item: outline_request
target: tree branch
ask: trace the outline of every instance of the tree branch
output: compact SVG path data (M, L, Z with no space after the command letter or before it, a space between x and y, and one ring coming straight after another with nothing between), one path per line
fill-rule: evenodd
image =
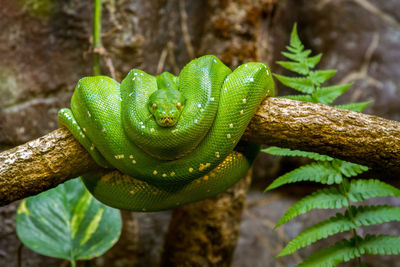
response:
M400 172L400 123L373 116L350 111L333 108L325 105L300 102L281 98L267 98L263 102L254 116L242 139L261 144L273 145L316 152L377 168ZM4 152L0 153L0 205L4 205L51 188L67 180L79 176L98 167L86 151L65 128L60 128L45 136Z

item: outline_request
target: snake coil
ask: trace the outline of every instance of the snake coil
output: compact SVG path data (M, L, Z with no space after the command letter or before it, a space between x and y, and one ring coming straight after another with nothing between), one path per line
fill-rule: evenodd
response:
M77 140L83 145L99 165L104 168L115 168L121 172L110 172L103 176L101 170L83 175L82 179L88 189L98 200L112 207L138 211L155 211L173 208L212 196L225 190L239 180L246 172L254 160L259 150L258 146L249 145L244 152L234 150L249 122L263 98L274 94L274 86L270 70L265 64L253 62L244 64L232 71L214 56L208 55L193 60L183 68L178 77L166 72L155 77L137 69L132 69L120 84L107 76L84 77L79 81L71 100L71 109L64 108L59 111L59 123L69 129Z

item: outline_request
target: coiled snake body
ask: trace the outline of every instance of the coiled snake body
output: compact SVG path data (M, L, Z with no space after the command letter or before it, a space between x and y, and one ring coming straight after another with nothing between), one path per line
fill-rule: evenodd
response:
M214 56L209 55L195 59L185 66L178 77L166 72L156 77L137 69L132 69L120 84L107 76L86 77L79 81L71 100L71 109L60 109L59 114L59 122L70 130L76 139L82 144L101 167L118 169L124 175L117 175L113 172L102 176L100 172L94 172L83 175L82 179L89 190L96 198L106 204L117 208L140 211L154 211L173 208L209 197L225 190L239 180L246 172L254 160L258 152L258 147L250 146L243 152L233 151L261 101L267 94L271 96L274 92L272 76L267 66L261 63L247 63L232 71Z

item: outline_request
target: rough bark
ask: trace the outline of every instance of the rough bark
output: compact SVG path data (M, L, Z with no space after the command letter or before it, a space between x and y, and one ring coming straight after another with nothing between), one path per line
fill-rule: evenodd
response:
M400 123L373 116L350 111L342 110L319 104L306 103L280 98L267 98L262 104L250 123L244 135L244 139L256 143L280 146L317 152L346 160L392 171L400 171ZM11 202L48 189L70 178L76 177L95 168L96 164L84 149L65 128L60 128L45 136L4 152L0 153L0 204L5 205Z
M184 206L174 210L170 222L163 253L161 266L191 266L195 267L208 266L230 266L232 261L233 252L236 246L239 233L239 228L242 212L245 204L246 194L250 185L252 169L250 169L244 178L228 190L214 197L195 203Z

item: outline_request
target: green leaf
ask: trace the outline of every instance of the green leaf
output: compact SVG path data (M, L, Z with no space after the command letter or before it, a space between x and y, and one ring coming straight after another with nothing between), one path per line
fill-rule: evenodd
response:
M280 96L280 97L283 98L294 100L305 102L313 102L313 100L312 96L308 95L288 95L284 96Z
M345 262L365 254L371 254L375 255L378 254L383 255L400 254L400 237L395 236L383 235L376 236L374 235L368 235L363 239L357 236L358 249L355 245L356 241L355 237L350 240L343 240L338 242L334 245L326 249L320 250L307 258L300 264L297 266L302 267L319 267L336 266L341 263Z
M329 79L336 74L337 70L317 70L315 71L310 71L309 75L313 83L319 86L320 85Z
M294 61L301 62L305 61L310 54L311 54L311 50L308 49L303 51L294 50L297 52L290 53L286 52L282 52L282 56L283 55L288 58Z
M286 148L282 148L274 146L272 146L266 149L262 149L261 151L272 155L281 156L288 156L305 157L316 160L321 161L331 161L334 159L328 156L324 155L323 155L313 152L309 152L297 150L293 150Z
M275 74L274 75L275 79L276 78L283 84L298 91L305 93L310 94L314 91L313 83L311 79L304 77L289 77L281 75Z
M295 23L292 29L291 35L290 38L290 46L295 47L293 48L301 49L302 51L303 46L298 35L297 30L297 23Z
M332 163L332 164L334 167L339 169L341 173L345 175L347 177L351 177L356 176L366 171L368 171L369 168L365 166L349 162L337 159L334 159Z
M357 202L358 201L362 201L366 199L377 197L384 197L389 196L400 197L400 190L394 187L379 180L374 179L364 180L358 179L360 180L352 180L349 187L348 191L348 195L351 201Z
M354 217L354 224L352 221L348 211L346 211L345 215L338 213L334 216L326 220L320 222L306 229L295 238L289 242L285 248L276 256L278 257L291 254L299 249L309 245L319 240L335 234L353 229L360 226L368 226L393 221L400 221L400 207L393 207L385 205L380 206L367 206L351 207L351 210Z
M325 87L322 87L316 90L315 96L319 101L320 103L325 104L327 105L331 103L338 97L347 91L353 84L354 83L348 83L350 84L337 85Z
M305 213L313 209L339 209L344 206L348 206L349 204L344 194L335 187L332 187L319 190L303 198L289 208L276 225L275 228L291 220L295 217Z
M338 105L334 106L335 108L344 109L350 110L358 112L361 112L374 101L371 100L369 101L354 103L353 103L342 105Z
M24 199L20 204L17 212L16 223L17 234L20 240L28 247L38 253L52 257L62 258L72 261L90 259L101 255L117 242L121 229L121 218L119 210L108 207L93 198L83 185L79 178L64 183L52 189L35 196Z
M321 52L320 54L315 55L317 56L310 57L306 59L306 63L309 68L314 68L319 62L322 56Z
M284 68L289 70L300 74L307 75L309 71L306 63L302 62L281 61L279 61L275 62Z
M327 162L317 162L302 166L275 179L272 184L269 185L265 191L271 190L281 186L285 184L297 182L302 181L309 181L318 182L324 184L331 184L335 183L338 184L342 182L342 177L340 173L334 168L333 168L331 164Z
M361 255L365 254L374 255L396 255L400 253L400 237L396 236L384 235L372 235L368 234L365 238L358 243L359 249Z

